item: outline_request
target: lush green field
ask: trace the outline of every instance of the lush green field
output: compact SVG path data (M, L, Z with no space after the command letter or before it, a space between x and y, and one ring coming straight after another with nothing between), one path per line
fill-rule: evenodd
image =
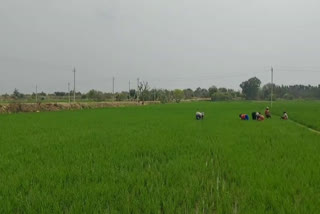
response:
M275 103L273 110L276 114L280 115L284 112L282 111L287 111L289 115L289 118L294 121L302 124L309 127L317 130L320 131L320 118L317 116L320 115L320 101L281 101L283 102L279 102Z
M238 117L239 113L249 113L264 110L266 103L246 102L219 103L202 102L177 104L64 112L30 114L0 115L0 213L168 213L320 213L320 135L289 121L281 121L278 116L262 122L252 121L240 121ZM304 111L309 107L316 110L317 102L304 103L276 103L271 111L280 112L285 108L291 118L319 127L319 120L315 121L313 117L314 112ZM194 113L198 110L206 112L205 120L196 122ZM304 115L300 119L299 112Z

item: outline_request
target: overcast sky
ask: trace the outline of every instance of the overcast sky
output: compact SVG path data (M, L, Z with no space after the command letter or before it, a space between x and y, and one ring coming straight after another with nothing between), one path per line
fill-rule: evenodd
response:
M270 67L275 66L275 84L307 84L316 85L320 84L320 2L316 0L183 0L30 0L0 0L0 93L11 93L15 87L24 92L34 92L36 83L42 92L67 91L68 82L73 82L72 70L75 65L77 72L77 90L85 92L93 88L105 91L112 91L112 77L115 77L116 91L127 90L130 79L132 88L136 86L137 78L148 82L152 88L186 88L207 87L214 85L239 89L240 82L256 75L264 83L270 82Z

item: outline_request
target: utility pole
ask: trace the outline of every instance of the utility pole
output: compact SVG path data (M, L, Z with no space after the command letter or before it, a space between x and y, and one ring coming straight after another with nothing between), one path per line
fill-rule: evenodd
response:
M71 97L70 86L70 82L68 82L68 93L69 105L71 102Z
M113 77L112 81L114 82L112 83L113 89L112 88L113 96L114 94L115 90L114 92L115 84L115 77Z
M74 92L73 90L74 94L74 100L73 100L75 103L76 99L76 69L75 68L73 69L74 75Z
M131 98L130 94L131 86L131 81L129 79L129 87L128 96L128 100L129 102Z
M131 83L129 79L129 94L131 89Z
M138 102L139 100L139 88L140 80L141 79L137 78L137 91L136 93L137 97Z
M273 101L273 67L271 67L271 107L272 109Z
M37 84L35 90L36 88L35 96L36 94L36 104L38 102L37 93Z

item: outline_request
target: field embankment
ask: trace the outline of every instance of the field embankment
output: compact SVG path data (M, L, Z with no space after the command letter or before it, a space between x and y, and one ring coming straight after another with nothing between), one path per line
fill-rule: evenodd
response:
M7 113L32 112L45 112L54 111L71 110L92 109L105 108L116 107L137 106L154 104L158 104L161 102L153 101L149 101L144 103L138 102L90 102L70 103L72 104L66 103L16 103L4 104L0 104L0 114Z

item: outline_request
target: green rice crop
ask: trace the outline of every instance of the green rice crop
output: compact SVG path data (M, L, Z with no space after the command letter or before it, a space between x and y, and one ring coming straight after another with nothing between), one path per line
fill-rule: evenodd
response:
M262 122L252 121L240 121L238 114L263 110L267 103L255 102L194 102L162 105L61 112L0 115L0 213L246 213L318 213L320 209L320 155L320 135L312 132L289 121L283 121L276 117ZM304 112L304 106L297 107L281 103L286 106L291 120L295 117L294 111ZM205 120L195 121L195 114L197 110L205 112Z
M320 120L318 116L319 114L320 116L320 101L283 101L281 102L277 102L273 109L275 113L279 115L283 113L285 111L287 111L289 115L289 119L302 124L309 127L317 130L320 131Z

